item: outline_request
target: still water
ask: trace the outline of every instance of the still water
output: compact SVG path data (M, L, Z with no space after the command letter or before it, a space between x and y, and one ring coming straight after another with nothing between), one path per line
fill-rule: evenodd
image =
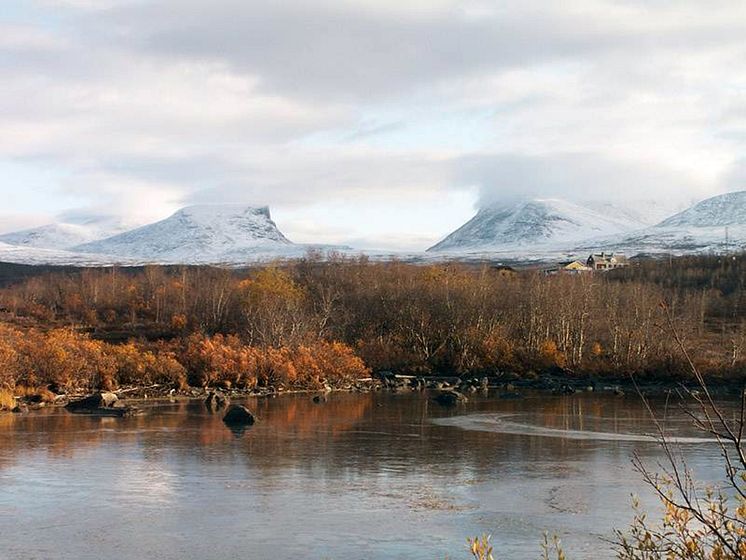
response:
M246 401L261 421L241 435L234 434L198 402L151 405L142 416L127 419L93 418L51 409L25 416L0 415L0 559L216 560L241 557L255 559L466 559L466 536L490 532L501 559L537 558L543 531L558 533L571 558L594 560L613 557L603 540L631 520L630 495L639 493L645 504L654 504L629 462L635 450L651 464L661 456L658 447L644 436L654 430L637 398L585 394L565 397L539 396L520 400L474 399L458 409L443 409L420 394L331 395L328 403L314 404L308 395ZM704 478L717 478L717 449L688 428L688 423L674 415L668 426L683 439L691 463Z

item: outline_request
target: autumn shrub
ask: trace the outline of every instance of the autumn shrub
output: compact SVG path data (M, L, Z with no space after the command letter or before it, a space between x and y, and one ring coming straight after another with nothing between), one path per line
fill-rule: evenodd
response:
M229 382L233 385L243 387L253 387L256 383L259 355L256 349L243 345L238 337L218 335L211 337L200 335L192 335L186 341L180 356L183 364L186 368L189 384L197 386L205 386L219 382Z
M481 372L489 370L502 369L512 369L515 365L514 344L509 338L503 329L493 329L490 333L476 327L465 328L463 336L459 336L461 342L455 355L454 369L459 373Z
M20 332L0 324L0 390L13 388L15 384L18 373L18 354L16 348L19 342L20 336Z
M309 345L302 345L295 348L265 349L259 362L259 380L262 385L292 386L298 388L319 388L325 383L341 385L370 375L370 371L361 359L357 357L349 346L336 342L332 343L320 341Z
M170 385L182 388L187 385L186 369L175 357L173 352L163 349L157 349L153 350L140 347L133 343L113 346L108 350L114 358L116 365L115 381L119 385L133 385L138 386L154 384Z
M540 344L538 355L540 366L545 368L556 367L565 367L567 362L565 354L559 350L556 342L552 340L545 340Z
M178 388L183 389L188 386L187 380L186 369L176 358L172 352L163 351L155 354L151 366L148 377L150 382L154 383L172 385Z
M13 391L9 389L0 389L0 411L5 410L12 410L15 406L15 400Z
M429 371L429 366L419 355L406 345L399 336L387 336L359 339L355 344L355 351L367 365L376 371L389 370L410 373L419 373Z
M104 351L104 343L92 340L67 329L57 329L46 333L31 331L26 332L19 342L17 348L19 359L19 373L17 382L28 386L51 385L63 388L93 388L110 384L115 370L115 363Z
M218 335L211 337L200 335L192 335L186 341L179 356L187 372L190 385L203 386L218 384L251 388L257 385L281 387L314 388L321 386L325 381L332 383L342 383L370 375L370 371L350 347L342 343L319 341L311 344L276 348L270 346L261 348L242 344L238 337Z
M356 356L352 348L340 342L330 342L319 341L308 348L311 359L315 359L315 368L311 369L312 375L302 373L304 381L308 380L314 384L318 384L325 380L335 383L348 383L358 379L370 376L370 370L365 364L362 359Z

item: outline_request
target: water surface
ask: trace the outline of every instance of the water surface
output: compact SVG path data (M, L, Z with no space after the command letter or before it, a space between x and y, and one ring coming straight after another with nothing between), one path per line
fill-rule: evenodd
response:
M49 559L204 560L234 558L423 559L464 558L466 536L490 532L502 559L536 558L543 531L559 533L572 559L612 558L601 538L630 522L630 494L639 493L645 503L653 503L629 461L635 449L651 464L662 455L649 435L655 431L637 398L586 394L564 397L544 396L519 400L475 399L456 409L443 409L419 394L332 395L326 404L314 404L307 395L247 401L261 421L239 436L197 402L149 406L145 415L127 419L85 417L55 409L24 416L0 416L0 558ZM717 448L690 429L684 418L672 413L669 426L682 440L693 465L706 478L717 478Z

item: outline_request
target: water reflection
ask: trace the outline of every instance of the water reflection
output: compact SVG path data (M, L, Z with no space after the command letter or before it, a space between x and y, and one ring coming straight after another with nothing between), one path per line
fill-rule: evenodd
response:
M327 403L315 404L306 395L245 401L260 421L241 434L232 433L222 422L222 415L209 413L200 402L179 402L150 407L145 415L126 419L86 417L53 410L27 416L0 416L0 543L8 557L69 558L99 558L102 549L112 558L221 558L240 555L263 559L295 555L310 558L458 558L465 537L485 530L496 536L502 558L535 557L543 530L559 531L575 558L604 558L597 538L629 522L629 494L643 490L638 477L630 468L629 459L633 449L652 461L660 456L656 445L638 436L654 429L637 399L587 395L506 400L476 399L457 409L443 409L419 395L365 395L332 395ZM717 450L702 441L687 447L700 474L716 476ZM683 438L696 436L682 415L672 415L669 428ZM565 437L589 432L634 435L630 438Z

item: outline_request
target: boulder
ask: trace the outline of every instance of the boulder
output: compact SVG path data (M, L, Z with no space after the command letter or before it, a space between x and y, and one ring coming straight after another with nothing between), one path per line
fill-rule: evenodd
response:
M65 408L71 411L76 411L93 410L105 408L112 408L119 399L116 394L109 392L99 392L84 398L68 403Z
M255 417L251 411L247 407L240 405L236 405L234 404L229 407L223 419L224 423L229 426L247 426L255 424Z
M566 384L563 384L558 387L554 388L552 392L556 395L571 395L575 393L576 389L570 385Z
M12 410L11 412L16 414L27 413L29 412L29 407L24 403L18 403Z
M439 405L447 407L454 406L468 402L468 398L460 392L453 390L449 391L444 391L439 394L435 397L435 400Z

